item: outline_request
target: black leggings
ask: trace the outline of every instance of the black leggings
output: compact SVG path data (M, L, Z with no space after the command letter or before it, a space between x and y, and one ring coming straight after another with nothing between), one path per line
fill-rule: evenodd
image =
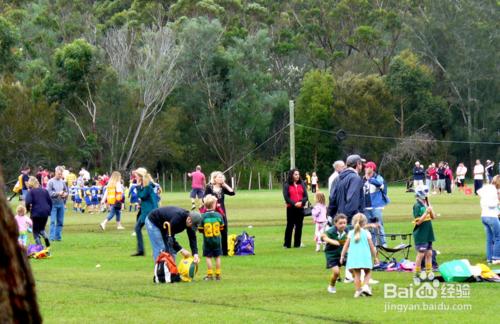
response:
M290 248L291 246L292 233L295 228L294 239L294 247L300 247L301 245L302 228L303 226L304 212L302 208L290 207L286 209L287 221L285 232L284 243L284 247Z
M224 222L224 226L222 231L221 229L221 236L222 250L222 254L225 256L229 255L228 254L228 238L227 240L228 234L228 225L227 218L225 215L223 218Z
M50 246L50 242L48 237L45 231L46 224L48 220L48 216L44 216L46 217L34 217L32 218L33 226L33 236L36 243L36 244L41 245L40 235L44 238L46 248Z

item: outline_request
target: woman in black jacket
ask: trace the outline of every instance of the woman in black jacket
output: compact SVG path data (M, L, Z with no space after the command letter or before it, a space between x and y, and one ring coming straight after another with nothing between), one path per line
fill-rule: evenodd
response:
M27 210L31 213L31 217L33 224L33 236L36 243L37 244L41 245L40 235L44 238L46 247L50 247L50 242L48 236L45 232L45 228L47 221L52 209L52 200L47 190L39 187L41 186L38 181L34 176L30 176L27 185L29 189L26 195L25 202Z
M290 248L293 229L295 229L294 240L294 247L301 247L301 241L304 213L304 208L308 200L307 189L305 184L301 178L300 173L298 169L293 169L289 171L287 179L283 187L283 194L286 205L286 210L287 222L285 231L284 244L284 248Z
M222 248L222 252L224 256L228 255L227 237L228 235L228 223L226 210L225 205L225 195L234 196L235 194L234 190L230 186L225 183L225 177L223 173L219 171L213 171L210 176L210 183L206 187L204 197L210 194L215 196L217 199L217 205L221 209L224 222L224 227L221 231Z

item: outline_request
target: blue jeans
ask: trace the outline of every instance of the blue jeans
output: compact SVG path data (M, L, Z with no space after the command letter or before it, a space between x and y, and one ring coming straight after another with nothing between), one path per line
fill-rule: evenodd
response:
M375 246L378 245L382 245L386 244L385 236L385 232L383 224L382 211L382 209L379 209L376 208L372 209L366 209L364 212L365 216L367 217L368 223L375 223L379 224L379 228L378 231L374 229L370 228L370 230L369 230L372 235L372 239Z
M146 218L145 224L152 248L153 254L153 259L155 262L157 258L161 251L166 251L166 246L164 241L163 236L159 228L150 221L149 218ZM175 259L175 254L172 254L174 257Z
M482 222L485 228L486 236L486 251L487 261L500 260L500 220L496 217L482 217Z
M22 189L21 196L22 194L22 200L24 201L26 200L26 196L28 192L28 190L26 189Z
M116 215L116 221L119 222L120 222L121 218L121 206L120 208L116 208L115 205L110 205L110 211L107 217L108 222L109 221Z
M50 218L50 235L49 237L51 241L58 240L62 240L62 231L64 220L65 207L63 202L53 202Z
M144 253L144 245L142 231L141 231L145 224L144 222L139 219L137 221L134 229L136 234L137 244L137 252L142 253Z

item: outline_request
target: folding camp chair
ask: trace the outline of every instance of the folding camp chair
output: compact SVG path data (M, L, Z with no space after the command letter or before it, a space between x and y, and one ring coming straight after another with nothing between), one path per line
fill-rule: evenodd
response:
M400 244L393 247L388 247L390 246L385 247L380 244L380 240L379 238L383 235L379 234L377 235L379 236L376 240L376 247L378 254L383 256L387 262L390 262L393 257L397 254L401 253L407 260L410 250L411 246L411 239L412 235L411 233L407 234L386 234L382 236L384 236L386 242L390 240L391 241L395 241L400 240L401 242Z

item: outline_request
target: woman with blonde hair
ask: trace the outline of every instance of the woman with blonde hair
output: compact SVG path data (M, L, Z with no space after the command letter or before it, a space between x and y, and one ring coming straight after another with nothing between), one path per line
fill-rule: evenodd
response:
M108 204L110 212L107 217L100 225L101 229L104 231L107 223L116 215L117 229L122 231L124 228L121 223L121 212L124 192L124 188L121 182L121 175L118 171L114 171L111 175L110 179L107 185L104 189L104 192L102 196L101 204Z
M222 251L223 255L228 256L227 240L228 226L227 215L224 201L225 199L225 195L234 196L235 194L234 190L230 186L226 184L225 177L223 173L219 171L213 171L210 176L210 182L207 186L204 193L204 197L210 194L217 198L217 209L222 215L225 226L221 231L222 247Z
M131 255L134 256L145 256L144 247L144 243L142 233L142 228L144 227L146 218L152 210L156 209L158 206L151 175L147 171L145 168L137 168L133 173L137 181L137 195L140 200L140 209L135 227L134 228L137 240L137 252Z
M29 189L26 195L25 203L27 211L31 213L31 217L33 224L33 234L36 244L41 245L40 237L43 237L45 242L46 248L50 246L49 236L45 232L45 228L52 209L52 200L47 190L41 187L36 177L30 176L27 185Z

